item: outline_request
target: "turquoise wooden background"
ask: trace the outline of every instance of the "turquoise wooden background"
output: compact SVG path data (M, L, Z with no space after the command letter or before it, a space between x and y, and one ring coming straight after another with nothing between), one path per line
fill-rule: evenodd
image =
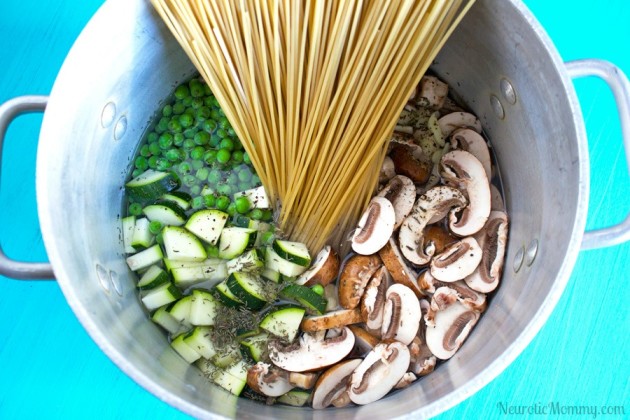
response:
M467 418L497 418L503 416L500 405L537 407L546 404L612 406L625 405L625 417L630 418L629 378L630 372L629 316L630 242L617 247L581 253L566 291L546 325L519 358L495 380L475 395L440 416L441 420ZM17 282L0 277L0 419L31 418L174 419L187 417L157 399L129 379L100 351L83 330L54 282ZM22 94L47 94L73 41L104 0L0 0L0 102ZM625 0L577 1L526 0L527 4L551 36L565 60L594 57L611 60L630 74L630 2ZM595 80L580 80L576 85L586 119L592 167L588 228L600 227L621 220L630 209L630 184L620 140L620 129L611 95L602 82ZM10 128L4 149L0 190L0 237L3 249L14 258L31 261L45 260L46 256L38 225L34 187L35 157L41 115L20 117ZM597 418L618 418L622 416L600 414Z

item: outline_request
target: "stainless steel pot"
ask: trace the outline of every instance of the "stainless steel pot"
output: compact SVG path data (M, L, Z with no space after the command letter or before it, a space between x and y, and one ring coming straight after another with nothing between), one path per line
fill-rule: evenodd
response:
M121 188L140 139L158 105L178 82L190 76L195 70L145 0L109 0L91 20L68 55L50 97L19 97L0 106L0 145L9 122L19 113L46 109L40 139L37 163L37 202L42 231L51 265L11 262L0 251L0 273L17 278L56 277L75 314L98 345L127 374L159 398L196 417L287 418L297 412L289 407L269 407L232 396L209 384L171 350L162 332L148 320L138 303L132 277L124 262L120 233L123 192ZM613 65L594 60L564 64L540 26L519 1L478 0L439 56L433 68L444 80L455 85L463 101L481 118L494 147L501 171L507 205L512 223L503 282L477 327L456 357L413 386L368 406L321 412L301 411L300 416L329 419L357 417L427 417L445 410L476 392L502 371L523 350L544 323L562 293L580 248L607 246L630 239L630 216L619 226L584 234L588 196L588 159L584 125L570 77L593 75L603 78L613 90L620 111L628 161L630 156L630 83Z

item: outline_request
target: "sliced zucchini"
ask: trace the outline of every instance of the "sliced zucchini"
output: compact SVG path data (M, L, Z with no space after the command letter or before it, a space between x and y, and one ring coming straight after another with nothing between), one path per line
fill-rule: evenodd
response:
M122 229L124 252L127 253L133 253L137 251L132 245L134 231L135 227L136 217L134 216L128 216L122 219Z
M167 310L167 306L163 306L158 308L151 317L152 321L160 326L173 335L179 334L183 328L182 324L170 314Z
M263 329L276 336L290 342L294 340L299 330L299 327L305 313L305 309L303 308L292 306L281 306L269 312L262 320L259 325Z
M242 356L238 346L234 344L232 344L224 347L225 348L218 349L217 354L211 359L215 366L222 368L227 368L232 365L242 360Z
M207 255L204 247L200 240L193 234L184 228L172 226L166 226L162 231L162 235L164 243L164 247L168 258L172 259L192 261L201 261L206 259Z
M241 307L244 303L240 299L233 294L227 286L226 281L217 284L213 289L218 297L222 304L229 307Z
M311 392L306 390L298 389L294 389L290 391L277 398L277 402L288 405L299 407L306 405L311 397Z
M235 395L240 395L246 385L248 366L242 360L225 369L218 369L213 373L212 378L213 382Z
M191 292L194 299L190 311L189 320L192 325L201 326L210 326L214 325L217 310L221 304L219 303L209 291L196 289Z
M151 246L155 241L155 235L150 231L149 227L150 221L146 218L138 218L135 223L134 228L133 234L131 240L131 245L136 251L145 249Z
M304 267L308 267L311 262L311 257L305 244L298 242L276 239L273 243L273 250L283 259Z
M264 285L258 276L250 273L240 272L235 272L229 276L226 282L227 286L234 296L244 303L246 307L256 310L262 308L266 303Z
M307 267L304 267L286 260L282 258L275 252L271 246L267 246L266 249L266 256L265 260L266 264L266 268L276 271L280 272L284 276L294 277L299 275L306 271Z
M252 249L229 261L227 261L226 266L228 274L231 274L237 272L260 272L264 267L264 254L258 249Z
M227 227L222 230L219 243L219 258L225 259L229 260L235 258L253 247L256 241L257 233L256 229L235 227Z
M180 187L181 183L177 175L173 172L163 172L149 169L125 184L125 188L130 197L144 201L149 201L157 199L159 197Z
M185 342L184 338L186 334L182 333L176 337L171 341L171 347L186 361L191 364L197 360L201 358L201 354L191 347Z
M170 278L168 274L162 268L157 265L151 265L147 270L140 279L137 284L137 289L144 291L155 289L157 287L170 282Z
M163 255L162 251L159 245L156 244L151 247L137 253L131 256L127 257L126 261L129 267L133 271L138 271L150 267L150 266L161 262Z
M198 265L195 263L191 266L177 267L171 268L171 274L173 278L173 282L180 288L185 289L193 285L195 285L205 281L216 282L224 280L228 277L228 272L226 266L226 262L221 260L204 260L209 262L206 262L202 265Z
M255 188L236 193L234 195L234 199L236 199L243 196L248 198L250 202L252 208L256 208L265 209L270 208L270 202L263 186L260 186Z
M186 221L186 214L177 204L167 201L160 201L158 202L144 207L142 211L150 221L158 221L167 226L182 226Z
M160 198L163 200L172 202L178 205L181 209L185 211L189 209L192 198L188 193L181 191L173 191L164 195Z
M179 322L186 325L191 325L190 319L191 309L193 302L195 298L191 294L183 297L176 302L172 305L167 308L167 312L172 316Z
M267 280L272 281L276 283L279 283L281 279L281 275L278 271L272 270L268 268L264 268L261 274L261 277Z
M218 258L208 258L202 261L192 261L180 260L168 258L163 259L165 269L170 272L174 268L182 268L197 267L225 262L225 261Z
M193 213L185 224L185 228L206 242L212 245L215 245L219 239L228 218L228 214L219 210L211 209L204 209Z
M170 283L167 283L149 292L141 299L143 303L147 310L152 311L162 306L167 305L181 298L181 293L177 287Z
M217 354L217 350L211 338L212 328L204 326L198 326L185 335L183 339L186 344L193 349L203 357L207 359L213 358Z
M306 286L294 284L291 284L283 289L280 293L280 295L286 298L297 302L306 308L309 312L313 312L321 316L326 310L328 301L325 297L318 294L310 288Z
M239 342L240 346L241 352L245 358L249 358L255 362L258 362L267 359L268 348L269 334L264 332L250 337L245 338Z

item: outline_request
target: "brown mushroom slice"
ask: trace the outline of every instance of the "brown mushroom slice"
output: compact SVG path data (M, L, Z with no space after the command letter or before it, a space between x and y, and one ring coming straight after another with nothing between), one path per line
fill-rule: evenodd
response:
M383 310L386 298L386 292L390 283L389 273L386 267L382 265L374 274L365 288L361 301L361 311L368 331L380 337L381 333L381 327L383 323Z
M319 370L332 365L338 362L347 356L354 347L355 339L354 335L348 328L344 328L342 334L337 337L324 340L315 338L308 334L303 334L300 338L298 342L286 345L277 340L270 341L268 345L269 349L269 357L273 364L289 372L306 372Z
M414 147L403 143L392 143L390 147L391 149L389 155L393 162L395 167L396 173L406 176L416 183L421 184L426 183L430 176L433 164L429 159L426 159L414 152Z
M490 186L491 200L491 211L501 211L505 212L505 206L501 192L499 190L495 185L491 184Z
M455 188L447 186L439 186L431 189L417 199L409 216L403 221L398 234L401 252L406 259L412 263L418 265L427 265L431 259L432 255L428 254L425 246L424 231L426 226L444 217L453 208L461 208L465 206L467 201L462 192Z
M364 290L374 273L383 265L378 255L354 255L347 259L343 266L339 279L338 286L339 304L346 309L353 309L358 306L363 295Z
M468 128L458 129L453 132L451 136L451 146L456 149L461 149L469 152L480 161L489 180L492 178L491 161L488 145L483 137L477 132Z
M320 374L311 372L307 373L295 372L290 372L288 379L290 384L296 387L303 389L312 389L314 386Z
M342 327L352 324L360 323L364 321L359 308L353 309L345 309L329 312L323 315L315 316L308 316L303 318L300 326L303 331L312 332Z
M392 159L387 155L384 160L380 171L379 178L379 183L384 183L388 181L396 175L394 163Z
M452 244L443 250L443 252L437 255L431 260L430 269L431 274L435 279L447 282L452 282L463 279L467 276L474 272L481 261L483 252L476 240L472 237L468 237Z
M412 384L416 379L417 381L417 376L412 372L408 372L403 375L403 376L399 381L394 387L394 389L402 389L407 387Z
M386 343L380 343L367 355L361 363L354 371L351 378L349 388L349 394L350 398L355 404L364 405L378 400L384 396L397 384L407 371L409 366L410 358L409 350L406 345L396 341Z
M322 409L331 405L333 401L339 398L341 394L346 391L349 381L353 372L360 364L363 359L351 359L339 363L331 367L321 374L315 385L312 395L312 405L313 409Z
M278 397L292 390L295 386L289 382L289 373L275 366L263 362L259 362L248 369L247 376L247 384L255 391L261 394L271 397Z
M448 84L443 82L435 76L428 76L424 75L419 84L419 88L415 100L427 105L428 106L435 109L439 109L443 106L448 94Z
M443 135L447 138L456 128L470 128L479 133L481 133L482 129L479 119L473 114L466 112L453 112L443 116L438 120L438 124Z
M423 376L432 372L436 366L437 360L435 356L431 352L426 344L426 324L425 317L429 311L430 307L430 303L425 299L420 299L419 303L421 309L422 317L419 323L419 326L417 334L409 345L410 355L411 359L410 362L409 371L418 376Z
M429 349L437 358L444 360L451 358L460 347L469 334L471 330L479 319L480 313L469 308L458 300L455 292L451 289L446 288L439 288L433 296L430 309L425 318L427 326L426 335L426 342ZM440 299L439 303L435 299ZM443 292L443 289L449 290Z
M410 212L414 204L416 196L416 189L415 185L411 179L403 175L398 175L389 180L388 184L378 193L378 197L383 197L389 200L393 204L395 215L395 219L394 230L399 227Z
M481 312L485 311L487 304L486 295L471 288L463 281L461 280L453 282L443 282L436 279L431 275L429 270L426 270L418 276L418 283L423 290L428 293L435 293L435 290L442 287L447 287L453 290L457 295L460 302L474 310Z
M383 313L383 321L381 335L384 340L396 340L408 346L417 334L421 317L421 311L418 299L412 290L407 286L400 284L393 284L387 290L385 303Z
M378 338L359 326L355 325L349 325L348 328L352 331L355 336L355 345L357 349L359 354L364 355L370 351L380 342L379 338Z
M508 219L506 213L499 211L493 211L490 215L489 219L484 228L477 236L481 248L483 253L480 264L474 272L465 278L465 282L470 288L482 293L488 293L494 290L497 286L501 277L507 243L508 227Z
M334 310L338 309L339 305L338 298L338 289L335 283L331 283L324 287L324 296L327 300L326 312L334 311Z
M490 186L481 162L470 153L462 150L457 150L446 153L440 162L441 173L447 184L463 190L468 199L468 206L463 210L459 220L454 212L450 213L449 220L449 227L452 232L460 236L467 236L472 235L482 229L488 218L490 211Z
M340 262L337 254L330 245L326 245L317 255L310 268L299 276L294 283L307 286L311 287L316 284L327 285L336 279L339 269Z
M416 282L416 274L407 264L393 238L390 238L389 242L379 251L379 255L382 261L395 283L403 284L411 288L418 297L422 297L425 295L418 286Z
M352 248L356 253L364 255L370 255L376 253L386 244L388 239L393 234L396 216L394 208L391 202L385 198L376 196L372 198L366 210L360 219L358 225L352 238Z

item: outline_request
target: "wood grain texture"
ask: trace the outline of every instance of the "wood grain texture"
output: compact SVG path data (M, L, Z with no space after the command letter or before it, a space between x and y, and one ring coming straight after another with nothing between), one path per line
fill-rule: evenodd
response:
M613 248L582 252L564 294L549 320L527 349L498 377L478 393L437 418L444 419L503 417L499 404L526 406L549 404L611 406L625 404L626 418L630 416L629 354L630 242ZM119 370L90 339L66 303L55 282L16 282L0 277L0 418L131 418L174 419L187 417L160 401L137 385ZM1 0L0 5L0 103L19 94L48 94L64 58L81 29L103 0ZM568 1L526 0L527 4L544 26L565 60L592 57L609 59L630 74L630 25L630 3L624 0L590 1ZM620 139L620 131L612 96L601 81L580 79L576 84L587 126L592 167L588 227L597 228L621 220L630 209L630 183ZM41 115L20 117L10 128L4 149L0 182L0 239L4 250L12 257L30 261L46 260L46 256L38 226L34 187L36 145ZM621 418L611 415L597 418Z

